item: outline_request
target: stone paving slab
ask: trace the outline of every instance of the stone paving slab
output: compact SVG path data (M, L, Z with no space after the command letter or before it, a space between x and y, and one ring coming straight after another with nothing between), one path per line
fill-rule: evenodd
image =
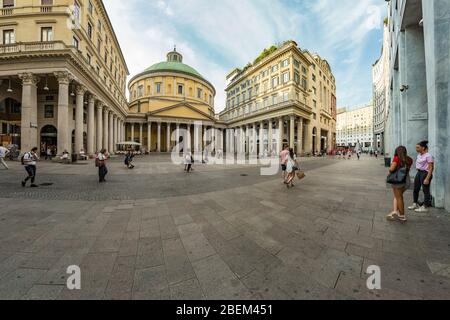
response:
M282 183L279 176L261 177L257 166L198 166L192 175L183 174L182 167L167 163L167 156L137 157L137 170L127 171L119 160L110 162L111 174L106 185L97 184L95 168L89 164L69 166L39 162L39 182L51 181L54 185L33 190L21 188L17 183L23 175L23 168L17 164L11 164L11 170L0 172L0 299L240 299L450 299L450 213L435 209L427 214L408 213L409 221L405 224L387 222L385 218L392 204L392 193L384 182L386 171L381 161L364 157L360 160L310 159L301 162L308 176L289 191ZM69 265L80 265L82 274L82 290L69 291L65 285L68 277L66 270ZM368 290L366 269L371 265L381 266L382 290ZM412 194L409 190L405 195L407 203L411 202Z

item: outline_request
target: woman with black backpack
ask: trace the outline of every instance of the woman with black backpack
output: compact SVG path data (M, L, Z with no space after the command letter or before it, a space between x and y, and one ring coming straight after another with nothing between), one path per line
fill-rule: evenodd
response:
M403 146L399 146L395 151L395 155L393 161L389 170L389 174L387 179L387 183L391 184L394 196L393 207L394 210L387 216L387 220L392 221L397 220L401 222L406 222L407 220L405 213L405 208L403 196L404 192L409 189L411 183L409 174L411 166L413 165L413 159L409 157L407 153L407 149Z

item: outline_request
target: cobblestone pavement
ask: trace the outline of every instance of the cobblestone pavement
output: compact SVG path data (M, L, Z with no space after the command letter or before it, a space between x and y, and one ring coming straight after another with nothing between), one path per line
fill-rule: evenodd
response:
M258 166L196 166L194 173L186 176L181 167L169 164L165 155L137 159L135 170L127 171L119 160L110 162L110 175L106 184L98 184L95 169L92 164L65 165L39 162L37 183L53 183L36 189L22 188L19 183L25 173L18 163L11 164L11 171L0 170L0 299L413 299L450 298L450 214L434 208L430 214L410 213L408 224L390 223L385 220L393 198L384 181L386 170L380 161L366 157L361 160L310 159L302 164L308 176L289 191L276 176L260 176ZM66 287L66 268L71 265L81 266L82 290L69 291ZM367 290L365 269L372 264L381 267L381 290ZM410 191L406 195L409 204L412 195Z

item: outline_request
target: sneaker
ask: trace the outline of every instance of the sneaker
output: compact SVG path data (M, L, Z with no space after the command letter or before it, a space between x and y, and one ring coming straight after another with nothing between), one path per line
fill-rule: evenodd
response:
M420 206L416 203L415 203L411 206L407 208L410 210L415 210L420 208Z
M24 181L21 182L22 187L25 187L26 186L26 182Z
M425 213L429 212L429 209L427 207L423 206L421 207L420 207L416 209L415 208L415 212L420 213Z

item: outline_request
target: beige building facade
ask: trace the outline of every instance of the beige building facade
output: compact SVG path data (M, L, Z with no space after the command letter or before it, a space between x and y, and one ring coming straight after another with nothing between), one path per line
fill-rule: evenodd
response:
M217 115L214 110L216 91L213 85L196 70L183 62L183 55L175 49L167 54L166 60L155 64L133 77L127 85L126 80L129 73L124 57L102 0L0 0L0 145L18 144L23 152L35 146L40 147L43 154L51 146L60 154L64 151L77 155L83 150L91 156L103 148L111 152L117 151L119 142L130 141L140 143L143 150L151 152L169 152L182 142L184 151L188 149L198 152L208 145L211 152L218 149L244 153L275 154L284 142L295 148L299 154L312 154L325 150L329 151L335 147L336 107L336 83L329 64L319 56L300 49L294 41L288 41L243 70L235 69L228 77L226 110ZM126 97L127 88L130 94Z
M268 53L256 60L254 64L248 66L242 70L238 69L232 71L228 76L229 83L226 89L227 95L226 109L220 114L220 119L226 123L231 137L231 147L239 152L263 154L273 154L280 151L282 145L286 144L295 149L298 154L315 154L322 151L330 151L335 148L336 130L336 83L328 62L319 56L300 49L294 41L288 41L278 48L272 47Z
M73 154L77 154L83 149L91 155L102 148L114 151L115 145L124 135L124 129L128 108L125 92L128 70L123 55L102 1L92 0L2 0L0 4L0 121L2 144L17 143L24 152L35 146L40 146L42 150L54 145L60 154L65 150Z

